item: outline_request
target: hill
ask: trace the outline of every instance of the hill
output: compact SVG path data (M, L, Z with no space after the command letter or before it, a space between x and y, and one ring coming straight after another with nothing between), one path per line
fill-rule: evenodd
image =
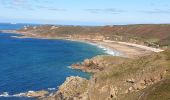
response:
M67 81L60 86L58 91L53 95L43 99L46 100L168 100L170 96L169 94L170 92L170 71L169 73L170 67L170 50L166 50L166 51L159 53L152 54L147 56L141 57L137 59L133 59L125 60L124 58L107 56L99 56L100 62L96 63L98 64L93 65L93 67L99 65L100 63L104 64L105 68L103 70L96 73L93 76L89 81L82 79L78 77L71 77L67 79ZM108 58L106 59L102 59L105 61L103 62L113 63L117 62L118 59L120 63L114 64L113 64L102 63L101 59L102 58ZM80 83L78 84L75 83Z
M113 42L107 42L110 41L119 41L131 43L142 44L147 46L164 48L165 51L157 53L149 52L143 52L142 56L138 57L139 55L135 56L135 58L129 58L109 56L103 55L104 56L99 56L89 59L84 60L84 62L77 64L73 64L71 68L79 69L84 71L93 73L93 77L89 80L79 77L68 77L55 93L40 99L47 100L165 100L169 99L170 87L169 88L170 82L170 49L166 49L170 47L170 25L132 25L110 26L91 27L77 26L57 26L49 26L30 27L26 27L23 29L17 31L29 37L45 38L56 39L72 39L85 40L108 41L104 43L114 46ZM128 48L135 48L132 46L128 46Z
M31 27L26 27L23 29L17 31L22 32L32 33L32 35L42 37L61 38L76 38L93 39L104 40L102 39L118 41L130 42L140 44L144 44L148 46L159 47L166 47L170 45L170 25L168 24L150 24L144 25L140 24L142 25L132 25L106 26L91 27L81 26L52 26L54 25L41 26L35 27L37 26Z

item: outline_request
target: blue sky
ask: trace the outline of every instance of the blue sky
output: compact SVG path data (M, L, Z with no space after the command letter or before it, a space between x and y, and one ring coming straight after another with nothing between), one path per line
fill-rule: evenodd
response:
M0 0L0 22L4 22L25 23L49 23L53 24L84 25L100 25L121 24L130 24L151 23L170 23L170 0Z

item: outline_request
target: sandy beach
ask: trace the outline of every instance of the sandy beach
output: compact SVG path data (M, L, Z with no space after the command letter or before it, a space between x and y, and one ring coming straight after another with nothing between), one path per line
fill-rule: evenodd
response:
M59 37L43 37L36 35L32 33L23 32L19 32L14 30L12 31L4 31L2 32L14 33L24 35L22 36L14 36L14 38L33 38L50 39L61 39L73 41L83 42L93 45L98 46L100 48L104 49L109 52L110 51L110 54L115 56L118 55L119 54L115 54L111 53L112 52L117 52L115 51L120 52L118 53L122 55L121 56L127 57L130 58L134 58L139 56L143 56L147 55L151 53L157 52L161 52L163 51L162 49L150 47L142 45L131 43L117 41L103 40L94 40L79 38L78 39L76 38Z

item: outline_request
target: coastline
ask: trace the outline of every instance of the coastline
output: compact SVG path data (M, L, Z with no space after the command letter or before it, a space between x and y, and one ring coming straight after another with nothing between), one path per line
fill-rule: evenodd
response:
M14 36L14 38L31 38L48 39L61 39L65 40L81 42L86 43L97 46L100 48L114 51L119 51L122 55L123 53L123 57L131 58L135 58L139 56L144 56L151 53L156 52L160 52L164 50L148 47L141 45L134 44L130 43L114 41L105 40L101 41L93 40L82 39L68 38L52 38L48 37L44 38L45 37L36 36L30 33L20 33L16 31L8 31L8 33L13 33L23 35L21 36ZM18 95L22 97L26 96L28 93L32 93L31 96L27 96L30 97L40 98L42 97L43 99L45 94L43 94L41 95L41 92L40 95L37 94L37 93L38 93L42 91L31 92L33 91L26 93L20 95L20 94L15 95L13 96L18 96ZM4 95L6 96L9 94L5 93ZM114 53L113 56L115 56ZM37 96L35 95L39 95L38 96ZM64 82L63 84L65 84ZM27 34L29 35L26 35Z
M19 32L15 30L6 30L1 32L12 33L18 34L23 36L12 36L15 38L31 38L48 39L60 39L64 40L73 41L81 42L96 46L104 50L108 54L115 56L120 56L130 58L134 58L147 55L151 53L158 52L160 52L165 51L163 49L155 48L142 45L138 44L131 43L118 41L104 40L98 40L88 39L78 38L62 37L44 37L28 32Z

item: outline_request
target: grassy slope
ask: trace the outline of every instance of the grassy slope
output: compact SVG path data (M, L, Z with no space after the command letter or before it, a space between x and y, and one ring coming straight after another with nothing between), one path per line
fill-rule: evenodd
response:
M164 79L161 81L153 85L152 85L141 91L130 93L132 94L126 94L121 97L121 100L125 100L126 97L126 100L169 100L170 98L170 76L166 76L165 79Z
M162 46L169 46L170 44L170 25L163 24L158 25L154 25L150 24L152 25L128 25L112 26L94 27L90 27L72 26L57 26L59 27L55 29L51 29L52 26L44 26L38 27L35 29L32 27L27 28L29 29L19 31L29 31L43 36L56 37L66 37L72 35L81 35L81 36L93 38L95 36L103 36L107 39L113 40L126 41L131 42L144 43L147 45L149 45L154 46L158 44Z
M94 76L90 81L88 89L88 93L91 100L98 100L113 99L114 94L110 91L114 89L117 91L115 93L116 97L122 100L164 100L169 99L170 85L170 78L169 74L170 66L170 50L164 51L164 52L147 56L132 60L130 59L118 65L114 65L114 59L105 57L105 63L113 62L113 64L106 65L105 70L94 75ZM127 26L115 26L95 27L91 27L67 26L61 27L51 30L51 26L45 26L39 27L35 29L28 28L28 30L19 30L22 31L27 31L38 34L43 36L58 37L65 37L71 35L81 35L93 37L96 35L101 35L108 39L113 40L125 41L132 42L147 43L147 45L158 44L162 46L170 46L170 25L129 25ZM146 88L137 90L133 90L126 94L126 92L129 88L134 86L136 84L140 83L140 81L145 81ZM132 84L125 81L128 79L133 79L134 81ZM167 71L166 75L163 74Z
M170 98L170 72L167 73L167 74L164 79L156 84L152 85L154 86L149 87L142 92L145 93L141 98L141 100L161 100L159 99L164 100L169 100ZM166 51L165 53L167 57L167 60L169 60L170 60L170 56L170 52ZM168 69L169 68L168 71L170 70L170 61L168 63L168 67L169 65Z
M136 59L125 59L120 57L106 56L99 56L95 58L92 59L94 59L98 58L98 59L105 67L103 71L95 73L92 79L90 79L88 83L84 86L77 87L77 85L81 85L81 83L73 82L72 86L70 83L64 88L63 93L69 94L65 97L75 98L74 97L78 98L75 100L82 100L81 98L87 98L83 100L168 100L170 97L169 92L170 94L170 50L166 50L165 52L152 54L148 56L143 57ZM146 87L144 88L134 88L130 91L126 92L129 88L139 84L140 82L140 86L144 86ZM43 100L59 100L57 94L53 96ZM133 82L127 82L128 79L133 79ZM75 94L73 95L69 96L71 95L70 94ZM65 99L68 100L72 100L70 99ZM75 88L77 89L72 89ZM142 81L142 85L141 84Z
M153 93L157 92L159 94L160 92L161 97L168 98L169 95L165 94L168 93L169 93L169 81L168 79L170 78L167 74L167 76L163 76L166 74L163 72L167 71L167 73L169 73L170 67L170 50L165 51L165 52L157 54L153 54L149 56L143 57L135 60L131 60L123 63L119 65L114 66L114 65L109 67L105 70L96 74L93 79L92 79L90 84L92 85L94 85L89 87L89 93L92 100L105 100L106 98L110 98L112 94L111 94L110 90L114 88L110 88L113 87L118 91L117 94L116 94L119 99L126 100L137 100L143 92L141 91L146 91L148 95L142 97L147 99L144 100L154 100L155 97L160 95L155 94ZM127 94L126 93L126 92L129 88L134 86L134 85L139 83L142 81L146 81L145 85L143 86L151 87L145 89L133 90ZM125 81L128 79L133 79L135 80L134 83L129 83ZM158 84L158 88L153 91L148 91L151 90L150 88L155 88L157 85ZM161 83L162 81L161 85L159 85L160 83L156 83L160 81ZM161 98L158 100L166 100L162 98ZM94 84L94 80L96 81ZM163 90L164 92L164 93L162 92ZM156 85L151 85L154 84Z
M86 59L80 64L79 64L75 67L72 68L79 69L80 69L86 72L91 72L89 73L93 72L96 72L101 71L106 68L112 65L117 65L130 59L126 58L120 57L117 57L109 55L98 55L100 56L96 56L90 59ZM74 66L74 65L75 64L71 65Z

